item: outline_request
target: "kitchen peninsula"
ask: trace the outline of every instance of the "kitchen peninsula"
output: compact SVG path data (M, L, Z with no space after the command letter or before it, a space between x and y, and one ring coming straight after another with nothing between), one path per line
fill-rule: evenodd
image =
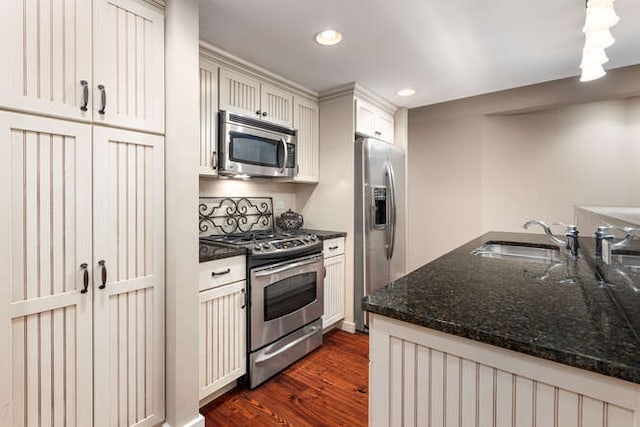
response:
M623 291L624 283L606 283L600 280L585 254L576 259L560 254L554 261L515 259L473 255L471 251L489 242L522 242L548 246L549 240L543 235L491 232L479 237L375 292L363 300L362 308L369 312L370 340L370 425L482 425L595 426L638 427L640 423L640 342L629 312L624 312L611 294ZM626 298L640 298L625 292ZM587 238L583 246L593 243Z

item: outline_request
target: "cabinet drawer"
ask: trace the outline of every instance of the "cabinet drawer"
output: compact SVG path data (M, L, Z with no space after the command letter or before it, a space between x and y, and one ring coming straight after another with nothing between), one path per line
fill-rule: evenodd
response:
M323 247L324 257L326 258L343 254L344 252L345 239L342 236L337 238L330 239L323 241Z
M200 263L199 286L200 291L209 289L223 285L243 280L246 278L246 260L244 255L201 263Z

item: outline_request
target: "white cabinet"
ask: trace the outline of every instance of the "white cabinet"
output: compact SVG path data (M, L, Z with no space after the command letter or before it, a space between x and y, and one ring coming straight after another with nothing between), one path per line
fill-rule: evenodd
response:
M293 127L293 94L269 84L261 82L242 73L229 70L221 67L220 72L219 106L222 110L235 112L252 117L258 118L272 123L288 127Z
M94 159L93 201L94 205L94 361L95 411L94 426L131 425L156 425L164 419L164 160L163 137L142 133L104 127L93 127Z
M63 3L59 1L41 1L3 0L0 16L4 35L0 38L0 55L3 59L0 69L0 106L11 109L88 121L92 119L92 106L90 96L85 111L81 110L84 105L84 87L82 82L86 82L88 96L92 85L91 2L84 0L67 0Z
M93 0L94 68L92 90L95 122L133 129L160 133L164 133L164 16L161 11L139 0Z
M392 115L382 110L367 102L360 99L355 99L356 109L356 133L377 138L390 143L394 143L394 119Z
M456 425L531 426L534 419L537 426L552 426L637 427L640 414L640 385L564 365L392 319L375 314L370 314L370 336L369 425L374 427L393 425L421 426L432 425Z
M199 296L199 398L202 400L214 394L246 373L246 269L246 256L234 257L200 263L199 286L200 291Z
M220 99L219 103L220 109L237 113L257 118L261 118L260 103L260 82L241 73L235 72L221 67L219 75L219 95Z
M16 113L0 112L1 199L6 203L0 223L8 242L0 256L2 286L0 290L0 355L0 415L10 425L34 425L57 420L62 425L156 425L164 419L164 249L163 154L162 137Z
M288 127L298 129L297 160L297 175L294 179L295 182L317 183L319 179L319 107L316 101L287 91L253 78L243 73L222 67L205 57L200 58L200 157L199 172L200 176L217 176L218 110L230 111Z
M323 324L323 330L331 327L344 318L345 269L344 240L343 236L338 238L330 239L323 241L324 249L323 248L324 258L324 265L326 272L324 283L324 314L322 318Z
M292 93L286 91L265 83L261 84L261 113L263 120L287 127L293 127L293 97Z
M12 113L0 112L0 199L5 207L0 211L0 229L5 241L0 247L0 390L0 418L5 426L39 425L53 421L62 425L91 425L93 417L92 332L92 300L95 289L89 284L86 293L82 293L84 282L92 277L94 268L92 249L91 154L91 126Z
M200 153L199 174L202 176L217 176L217 166L218 120L218 77L219 69L218 65L207 60L201 59L200 62Z
M314 183L318 182L319 178L319 110L317 102L312 101L295 95L294 100L293 127L298 130L297 157L298 173L294 181Z
M0 68L0 107L69 119L97 122L140 130L159 132L164 131L164 18L162 12L146 3L136 0L74 0L56 1L52 0L34 1L4 0L1 18L4 35L0 41L0 55L5 59Z

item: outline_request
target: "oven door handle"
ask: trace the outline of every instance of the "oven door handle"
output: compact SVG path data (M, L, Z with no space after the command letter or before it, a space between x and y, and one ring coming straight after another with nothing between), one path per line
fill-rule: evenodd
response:
M296 262L278 268L272 269L267 269L259 271L253 274L256 277L262 277L271 275L279 273L300 267L316 263L321 262L322 258L316 258L308 260Z
M319 327L315 325L309 328L309 332L300 337L293 341L287 344L273 353L266 353L260 356L253 362L257 365L266 362L275 357L287 351L291 348L297 345L301 342L307 339L312 335L316 333Z

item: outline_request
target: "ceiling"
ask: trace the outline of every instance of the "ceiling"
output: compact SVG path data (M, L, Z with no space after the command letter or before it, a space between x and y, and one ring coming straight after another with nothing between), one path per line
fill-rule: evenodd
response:
M400 106L413 107L578 75L581 51L584 40L581 30L585 14L584 0L486 0L482 1L454 0L200 0L200 38L244 59L317 91L356 81ZM621 21L611 30L617 42L606 51L611 61L604 68L609 69L640 63L640 0L617 0L614 5ZM332 47L315 44L314 34L328 28L333 28L344 33L343 43ZM415 96L406 98L398 97L395 93L406 86L417 91Z

